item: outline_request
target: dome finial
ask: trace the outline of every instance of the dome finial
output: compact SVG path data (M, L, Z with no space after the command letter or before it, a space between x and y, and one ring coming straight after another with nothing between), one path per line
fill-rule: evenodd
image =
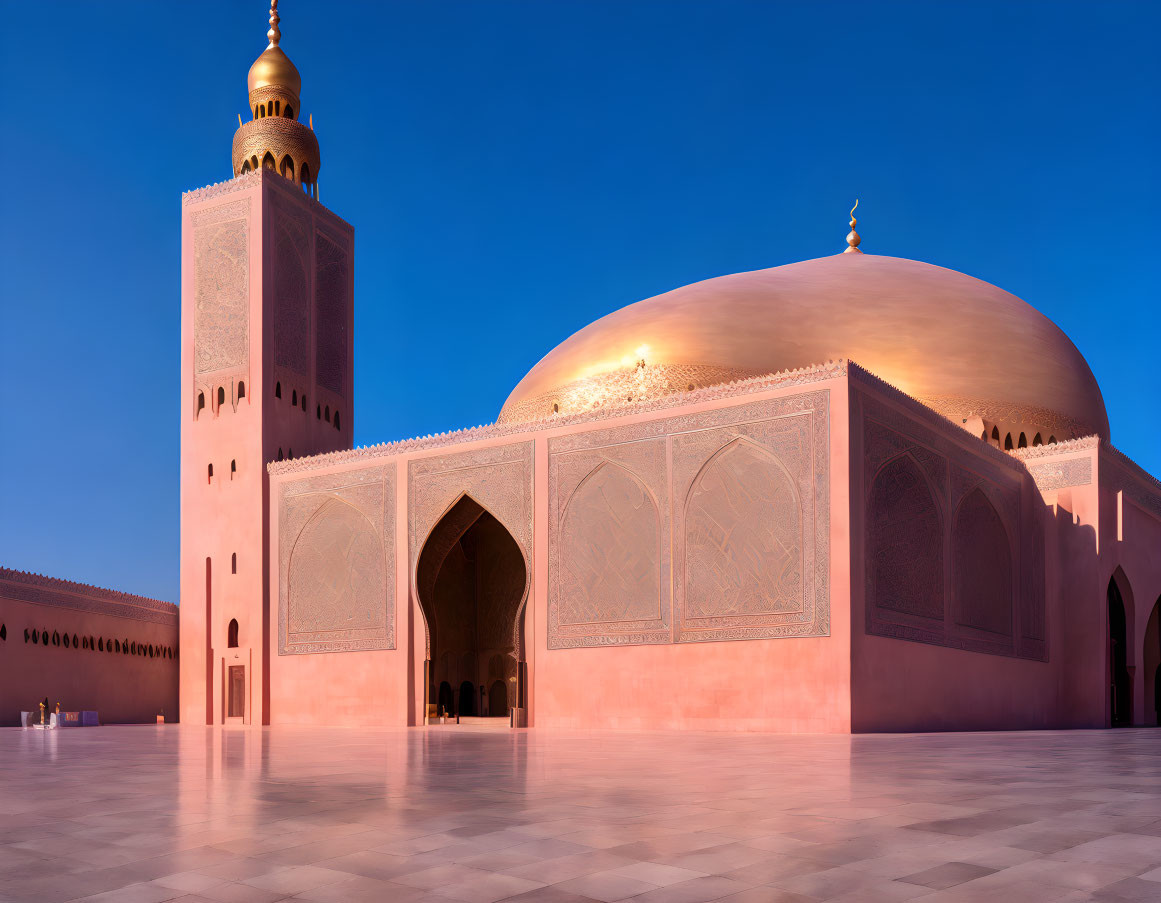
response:
M849 223L851 230L846 239L848 246L842 253L854 253L858 254L862 253L858 247L861 241L859 234L854 230L858 220L854 217L854 213L857 208L858 202L857 198L850 212L851 219Z
M270 28L267 33L269 41L268 47L273 48L278 46L280 39L280 31L278 26L280 19L277 12L278 0L271 0L270 14L269 19Z

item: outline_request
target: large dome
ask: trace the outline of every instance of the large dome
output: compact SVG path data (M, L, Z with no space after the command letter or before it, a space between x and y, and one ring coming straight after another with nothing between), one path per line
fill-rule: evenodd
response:
M862 254L841 254L784 266L708 279L629 305L585 327L551 351L518 384L499 413L501 422L519 422L614 406L731 380L848 358L960 424L978 416L987 425L1022 425L1061 438L1096 433L1108 438L1108 422L1100 390L1082 354L1054 323L1014 295L963 273L911 260Z

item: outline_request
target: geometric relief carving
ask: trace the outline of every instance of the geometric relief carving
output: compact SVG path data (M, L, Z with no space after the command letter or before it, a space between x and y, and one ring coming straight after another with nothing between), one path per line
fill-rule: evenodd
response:
M289 637L339 630L366 631L382 627L385 619L382 603L386 593L384 550L374 528L364 515L345 502L332 497L321 507L306 525L292 552L289 577L287 631Z
M1028 470L1040 491L1045 492L1062 488L1091 485L1092 479L1092 458L1087 456L1082 458L1028 464Z
M317 307L316 354L316 381L319 386L340 395L344 388L346 372L346 312L348 288L348 259L346 250L320 231L316 236L316 303Z
M274 258L272 270L274 287L274 355L276 364L304 375L308 373L307 343L309 331L309 238L303 218L308 214L287 205L271 202L274 215Z
M953 532L953 569L957 624L1009 637L1013 634L1013 578L1011 546L1001 518L983 491L977 488L972 490L959 504Z
M885 465L875 479L868 497L866 519L868 535L866 557L868 603L878 608L902 614L942 621L944 616L944 570L942 517L927 480L910 454L904 454Z
M379 466L355 472L289 481L282 485L279 518L279 654L356 651L395 648L394 509L394 466Z
M777 613L801 613L803 606L802 522L797 496L790 478L774 456L745 439L735 439L712 456L695 479L687 502L685 518L685 613L690 619Z
M829 635L829 391L817 391L600 430L585 431L549 439L549 553L548 648L715 641Z
M735 420L749 412L751 419L711 429L685 429L672 437L674 498L683 500L674 510L674 638L679 642L829 635L829 394L822 391L777 399L734 412ZM696 415L681 419L694 424ZM757 407L765 419L755 418Z
M194 367L197 374L245 366L248 358L249 252L248 234L249 200L243 199L191 214L194 232L195 302L194 327Z
M946 426L946 435L861 391L853 397L852 411L862 420L864 465L864 572L866 633L983 653L1047 660L1043 570L1044 527L1036 513L1041 503L1021 463L986 445L965 449L958 427Z
M559 602L559 622L567 625L660 619L661 552L660 518L656 505L647 489L635 476L617 464L602 463L580 483L567 504L560 535L561 580Z

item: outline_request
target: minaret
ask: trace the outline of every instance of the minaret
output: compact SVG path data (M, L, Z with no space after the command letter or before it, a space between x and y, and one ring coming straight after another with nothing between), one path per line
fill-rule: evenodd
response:
M320 151L314 132L297 120L300 110L301 78L297 69L279 46L281 35L276 0L272 0L269 19L268 46L250 68L248 75L248 98L253 120L240 125L234 136L232 150L233 172L235 176L260 168L275 170L300 186L312 197L317 197L317 179L320 167Z
M185 194L182 199L181 428L181 495L180 718L187 723L258 725L269 721L268 668L278 621L269 599L271 507L267 463L352 447L353 228L315 199L320 152L313 131L298 122L301 77L280 46L277 10L271 6L269 44L250 69L248 87L253 120L241 125L234 137L234 179Z

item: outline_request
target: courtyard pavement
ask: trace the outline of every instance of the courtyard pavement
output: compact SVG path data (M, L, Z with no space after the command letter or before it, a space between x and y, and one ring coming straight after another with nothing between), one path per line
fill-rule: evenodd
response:
M619 901L897 901L1161 901L1161 730L868 736L803 736L690 733L398 730L349 728L237 730L168 725L64 729L53 732L0 729L0 901L65 901L270 903L274 901Z

